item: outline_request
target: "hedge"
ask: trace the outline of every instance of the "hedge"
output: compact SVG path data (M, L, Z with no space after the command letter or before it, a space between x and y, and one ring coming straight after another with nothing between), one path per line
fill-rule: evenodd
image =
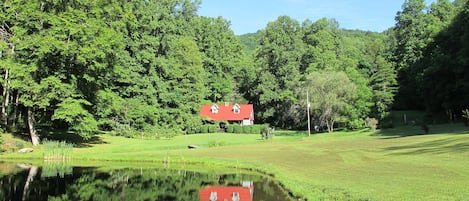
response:
M234 133L234 127L231 125L226 125L226 132L229 133Z
M211 125L202 125L201 124L199 133L209 133L209 126Z
M269 126L267 125L269 124L260 124L256 125L242 126L238 124L227 124L226 127L226 133L247 134L261 134L263 129ZM218 124L204 124L206 125L201 125L197 128L194 128L188 129L187 133L189 134L200 133L216 133L218 128Z
M216 125L208 125L208 133L216 133L217 131L218 126Z

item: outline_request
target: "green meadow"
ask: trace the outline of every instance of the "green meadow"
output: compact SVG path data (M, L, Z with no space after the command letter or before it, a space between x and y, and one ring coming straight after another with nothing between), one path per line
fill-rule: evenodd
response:
M351 132L338 132L331 134L316 134L309 137L302 132L277 132L272 140L262 140L260 135L222 134L205 134L178 136L172 139L149 140L100 135L87 142L77 143L73 149L73 164L115 163L131 164L135 166L162 166L162 164L178 166L191 164L202 165L209 168L222 167L229 169L252 170L270 174L296 196L310 200L469 200L469 128L456 124L443 125L430 126L430 133L425 136L419 127L406 126L374 132L367 130ZM13 153L0 155L0 159L21 161L27 159L35 159L42 160L44 153L44 147L38 146L34 152L26 154ZM199 149L188 149L187 145L198 145Z

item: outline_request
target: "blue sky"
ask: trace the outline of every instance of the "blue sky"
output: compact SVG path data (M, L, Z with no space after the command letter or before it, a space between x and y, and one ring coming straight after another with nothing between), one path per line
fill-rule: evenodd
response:
M334 18L338 21L341 28L367 30L381 32L395 24L395 17L397 12L402 10L401 7L405 0L202 0L202 4L197 13L202 16L216 17L221 16L231 22L231 28L237 35L247 33L252 33L265 28L268 22L275 21L279 15L287 15L299 21L300 23L307 19L315 21L323 17ZM436 0L425 0L429 4Z

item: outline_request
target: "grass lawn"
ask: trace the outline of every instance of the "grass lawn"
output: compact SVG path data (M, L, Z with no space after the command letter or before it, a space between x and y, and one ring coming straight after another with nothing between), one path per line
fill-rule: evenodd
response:
M421 135L422 131L417 127L401 127L372 133L367 131L314 135L310 137L294 135L282 136L275 136L273 140L263 141L259 135L215 134L180 136L173 139L150 140L132 139L102 135L88 143L81 144L74 151L73 159L75 163L85 163L91 161L139 161L135 164L146 162L155 162L155 166L161 166L161 161L168 160L172 163L189 162L202 162L209 165L223 164L234 167L252 168L272 174L296 195L308 198L308 200L438 200L469 200L469 129L460 125L453 124L449 125L430 126L430 135ZM0 155L0 159L15 158L20 161L29 158L42 158L42 148L38 147L32 154L8 154ZM190 143L203 148L192 150L186 149Z

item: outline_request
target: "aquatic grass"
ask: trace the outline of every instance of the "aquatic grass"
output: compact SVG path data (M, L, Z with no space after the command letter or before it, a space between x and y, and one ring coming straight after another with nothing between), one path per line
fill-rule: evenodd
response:
M66 174L67 175L71 175L73 172L73 165L71 161L70 160L62 161L48 160L43 163L42 168L41 176L42 178L53 177L57 177L64 178Z
M44 160L45 161L69 161L72 159L73 149L73 144L68 143L64 141L54 141L44 140L43 144Z

